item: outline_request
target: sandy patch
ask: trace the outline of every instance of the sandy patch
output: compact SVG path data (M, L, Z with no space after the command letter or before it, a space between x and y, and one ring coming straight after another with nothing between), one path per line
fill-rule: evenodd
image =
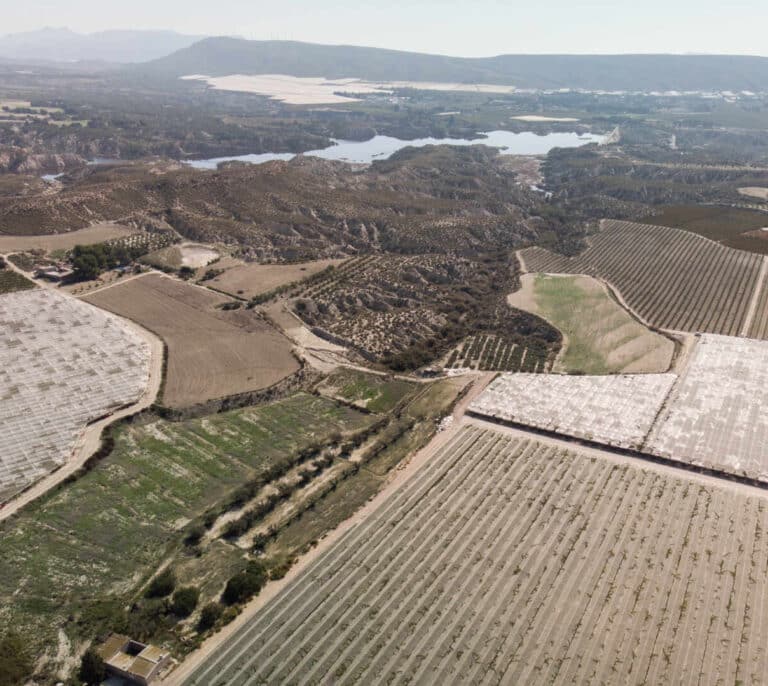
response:
M298 77L276 74L247 75L239 74L216 77L195 74L181 77L184 80L196 80L206 82L212 89L230 91L256 93L287 104L333 104L358 102L354 95L377 94L390 94L393 89L410 88L420 90L451 91L461 91L485 93L511 93L516 90L514 86L502 85L404 81L380 82L370 82L354 78L336 79L328 79L320 77Z
M768 188L762 187L743 187L738 189L739 193L745 196L762 200L768 200Z
M219 258L219 253L215 250L206 246L186 244L179 247L181 255L181 265L193 268L199 268L204 267Z
M577 118L565 117L552 117L537 115L520 115L516 116L512 116L510 119L527 122L576 122L581 121Z

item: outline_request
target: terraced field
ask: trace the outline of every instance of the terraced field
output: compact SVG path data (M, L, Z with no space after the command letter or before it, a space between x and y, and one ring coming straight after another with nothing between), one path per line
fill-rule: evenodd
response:
M618 290L631 308L653 325L664 329L737 335L741 333L757 281L762 260L761 256L725 247L695 234L670 228L615 221L605 221L601 232L591 238L589 247L580 255L570 258L555 254L540 248L528 248L521 253L530 272L585 274L606 280Z
M759 683L768 670L768 620L763 599L768 585L768 505L763 497L693 482L469 426L370 517L343 537L247 624L185 682L191 686L281 683L387 684L504 683Z
M277 467L295 464L301 450L312 444L326 444L333 432L352 432L370 424L370 417L325 399L302 394L274 403L183 422L158 421L120 428L113 452L66 488L49 493L0 525L0 627L13 626L37 656L45 652L57 666L68 657L65 644L62 656L55 657L58 630L75 646L94 637L102 628L113 629L122 608L134 601L136 590L163 563L174 558L177 567L199 561L199 576L189 581L200 585L204 603L218 597L227 578L246 562L242 551L220 543L190 558L181 545L188 522L224 500L249 480L273 472ZM53 677L43 683L56 683Z
M367 359L381 362L398 371L423 366L450 355L449 366L460 366L459 354L451 356L452 350L467 343L477 352L477 345L483 343L483 353L469 365L485 369L543 369L560 348L560 333L539 317L507 306L505 295L518 287L517 262L505 250L472 257L441 254L415 255L369 255L354 259L308 283L294 303L294 311L308 325L320 330L321 335L343 342ZM527 366L522 363L523 353L528 358ZM491 338L493 349L484 346Z

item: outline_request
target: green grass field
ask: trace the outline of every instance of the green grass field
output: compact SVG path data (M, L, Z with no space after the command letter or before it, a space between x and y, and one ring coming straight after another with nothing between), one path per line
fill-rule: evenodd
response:
M415 389L415 384L406 381L366 373L351 369L339 369L329 376L327 380L321 385L321 392L331 397L335 397L363 408L375 413L386 413L390 411Z
M163 561L179 553L183 525L270 465L289 460L306 445L327 440L333 432L358 429L368 425L372 418L326 399L301 393L284 401L176 424L162 421L119 429L114 451L84 476L25 508L20 514L0 526L0 627L14 626L38 654L46 646L55 654L57 631L62 628L70 639L93 639L92 605L112 598L124 605ZM228 565L243 557L229 551L228 556L214 555L223 568L211 572L205 583L215 588L232 572Z
M525 302L518 302L518 293L512 296L510 303L516 306L532 309L560 330L566 339L564 352L555 364L555 372L597 374L640 372L666 372L672 360L675 345L666 338L649 330L635 319L613 299L599 282L589 277L579 276L562 277L537 274L526 276L523 281L523 292L528 291Z

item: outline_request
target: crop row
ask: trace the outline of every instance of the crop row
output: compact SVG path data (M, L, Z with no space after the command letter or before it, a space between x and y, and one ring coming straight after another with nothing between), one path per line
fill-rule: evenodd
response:
M748 333L748 337L764 340L768 340L768 278L765 278L763 282L752 321Z
M191 677L188 684L319 683L676 683L692 678L704 683L758 683L768 668L768 620L763 599L768 583L768 508L764 499L570 452L479 428L467 428L366 520L318 558Z
M534 372L547 372L551 367L551 351L544 346L531 345L526 347L515 343L501 336L491 335L478 335L467 338L461 346L453 350L449 356L446 365L450 368L467 368L485 371Z
M605 222L604 229L592 238L589 247L581 254L572 258L560 256L539 248L526 249L522 254L530 271L556 273L582 273L604 279L616 287L630 307L652 324L665 329L738 335L741 331L757 281L762 257L757 255L725 247L698 235L675 229L615 221Z

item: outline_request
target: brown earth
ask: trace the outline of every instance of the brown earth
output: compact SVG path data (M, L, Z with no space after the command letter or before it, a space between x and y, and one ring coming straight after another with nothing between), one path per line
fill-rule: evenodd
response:
M336 266L342 263L342 259L330 259L291 264L242 264L228 269L222 274L206 282L207 285L224 292L246 298L250 298L288 284L302 280L315 274L330 266Z
M291 342L251 310L226 311L216 308L230 301L225 297L168 277L151 274L98 292L85 298L89 302L130 319L159 335L165 341L168 351L167 370L162 402L171 407L183 407L234 394L267 388L299 369L298 363L291 353Z
M134 229L111 222L100 222L79 230L65 233L35 236L27 235L6 235L0 234L0 253L9 253L39 249L48 252L56 250L68 250L79 244L83 245L97 243L112 239L121 238L137 233L138 229Z

